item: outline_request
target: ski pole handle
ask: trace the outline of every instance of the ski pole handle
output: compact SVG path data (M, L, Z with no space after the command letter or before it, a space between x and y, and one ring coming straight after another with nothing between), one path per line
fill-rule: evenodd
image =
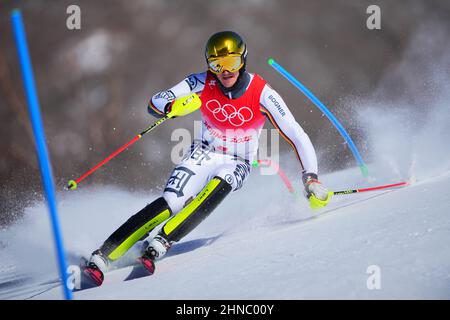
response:
M373 191L390 188L405 186L409 184L408 182L398 182L400 183L391 184L380 186L365 188L356 189L352 189L340 191L334 191L333 194L336 195L345 195L349 194L356 193L364 192Z

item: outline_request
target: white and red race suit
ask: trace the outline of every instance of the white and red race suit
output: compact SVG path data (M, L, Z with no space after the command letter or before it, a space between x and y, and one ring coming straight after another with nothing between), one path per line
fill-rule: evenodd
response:
M175 214L182 209L186 202L196 195L213 176L219 176L231 184L233 190L239 189L250 173L251 164L257 153L259 136L267 117L293 148L301 165L303 173L307 172L317 174L317 160L314 148L308 136L297 122L279 94L268 85L264 79L257 74L244 73L247 78L244 88L238 92L224 92L216 77L210 71L191 75L170 89L158 93L151 98L148 109L153 116L161 117L165 114L166 106L178 98L194 92L200 95L203 104L200 109L202 117L202 125L201 136L195 139L190 151L186 154L181 163L177 165L167 183L164 193L164 197Z

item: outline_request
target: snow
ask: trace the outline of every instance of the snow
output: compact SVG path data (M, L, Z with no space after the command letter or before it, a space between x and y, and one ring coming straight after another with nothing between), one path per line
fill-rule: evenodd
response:
M110 52L112 40L109 34L103 30L98 30L77 45L74 51L77 58L78 64L82 71L86 73L98 73L103 71L107 69L111 62L112 58Z
M296 199L288 192L277 176L261 176L254 172L242 191L231 195L197 228L173 247L170 253L157 264L157 271L153 276L124 281L132 270L132 266L126 266L137 253L138 247L123 259L122 267L109 272L102 287L75 292L74 299L446 299L450 298L450 221L449 216L450 198L444 190L450 190L450 172L415 183L410 186L389 191L380 191L335 197L330 205L318 212L311 212L302 196ZM30 208L24 221L0 233L0 239L5 248L0 251L0 299L60 299L63 293L57 282L57 274L45 205L39 204ZM61 196L60 209L66 246L72 261L81 254L89 254L119 225L157 195L135 194L113 188L99 188ZM393 181L374 181L362 183L357 168L323 175L322 179L326 185L341 188L351 180L358 184L371 185ZM371 266L379 267L381 289L369 289L367 285Z

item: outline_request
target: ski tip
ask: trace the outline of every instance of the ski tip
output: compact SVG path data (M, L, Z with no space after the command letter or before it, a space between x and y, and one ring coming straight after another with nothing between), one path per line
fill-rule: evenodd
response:
M269 58L267 61L268 64L271 65L274 63L274 59L273 58Z

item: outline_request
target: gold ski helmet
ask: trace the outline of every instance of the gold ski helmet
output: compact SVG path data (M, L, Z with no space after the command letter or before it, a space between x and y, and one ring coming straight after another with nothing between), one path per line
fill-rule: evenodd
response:
M219 32L212 35L207 42L205 50L205 57L210 71L216 74L219 74L226 70L230 72L236 72L244 66L246 61L247 51L246 45L242 38L237 33L230 31L222 31L224 32Z

